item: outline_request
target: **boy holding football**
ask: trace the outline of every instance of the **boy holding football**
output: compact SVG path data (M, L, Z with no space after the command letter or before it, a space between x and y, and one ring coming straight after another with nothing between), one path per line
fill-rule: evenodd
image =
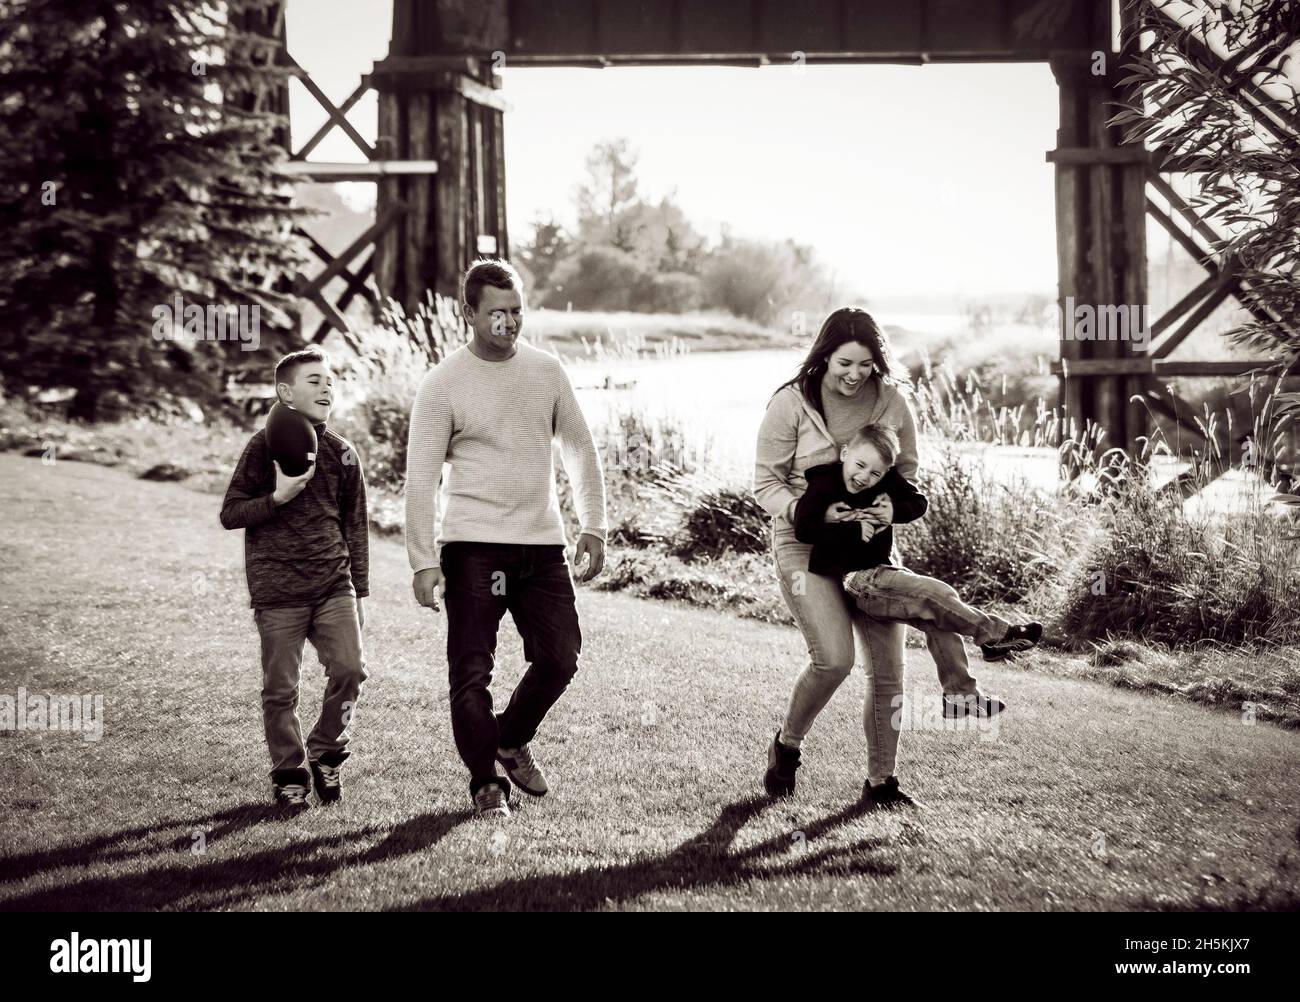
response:
M355 448L326 426L333 401L334 383L327 354L315 347L285 355L275 367L276 392L280 404L298 413L316 430L316 452L305 472L294 477L281 470L281 449L293 449L293 441L268 440L268 430L260 429L250 439L239 460L224 499L220 520L226 529L245 528L245 562L251 602L261 641L263 714L275 803L295 812L306 807L312 787L323 805L342 798L341 767L348 756L348 724L367 675L362 643L363 599L368 593L368 526L365 482ZM300 668L305 639L311 641L328 677L320 716L304 744L297 712Z

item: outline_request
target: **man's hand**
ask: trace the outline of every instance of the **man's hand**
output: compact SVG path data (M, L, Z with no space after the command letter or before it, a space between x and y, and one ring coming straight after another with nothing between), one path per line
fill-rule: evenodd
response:
M413 589L416 600L420 605L437 611L440 609L439 600L440 596L445 595L445 578L440 566L419 571L413 576Z
M276 474L276 486L272 495L274 503L278 506L282 506L299 494L314 475L316 466L314 461L303 474L296 477L292 477L284 473L277 461L273 461Z
M603 568L605 559L605 543L595 535L583 533L579 536L576 546L574 557L574 569L576 570L583 565L585 557L587 561L587 568L585 572L580 573L578 580L582 582L590 581L600 573Z
M363 597L359 596L356 599L359 630L364 630L364 612Z

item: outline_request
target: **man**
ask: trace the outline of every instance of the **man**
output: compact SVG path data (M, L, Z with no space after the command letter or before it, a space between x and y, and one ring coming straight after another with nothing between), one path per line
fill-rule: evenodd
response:
M519 273L502 260L478 260L462 280L462 310L473 337L434 368L421 383L411 415L406 476L406 539L416 601L437 611L439 591L446 595L451 711L456 746L470 773L470 792L478 815L507 818L511 781L528 795L543 796L549 787L529 747L538 727L576 672L582 642L572 582L565 556L566 539L555 487L552 442L558 437L564 466L572 480L581 529L573 563L585 582L603 569L606 523L603 476L594 443L569 381L558 359L519 340L525 306ZM529 667L500 715L494 713L490 688L499 622L508 609L521 635ZM451 465L445 484L446 508L439 525L439 484L444 462Z

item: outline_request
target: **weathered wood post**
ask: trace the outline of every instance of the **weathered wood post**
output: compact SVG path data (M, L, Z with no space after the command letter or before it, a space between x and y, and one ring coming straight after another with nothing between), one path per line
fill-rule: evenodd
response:
M405 208L398 223L383 233L376 246L375 279L383 295L395 298L410 315L430 290L455 297L461 273L478 254L509 256L505 201L503 112L506 108L495 72L508 32L505 0L441 0L437 3L394 0L392 42L388 58L376 64L370 78L378 93L378 153L382 159L436 161L437 173L384 176L379 183L377 214L398 203Z
M1076 52L1054 54L1050 62L1061 93L1057 149L1047 155L1056 168L1057 241L1061 322L1061 408L1080 431L1089 420L1106 430L1105 445L1135 449L1140 438L1149 434L1149 417L1144 407L1130 399L1145 392L1151 368L1147 353L1134 350L1134 341L1113 339L1121 332L1114 326L1122 315L1132 336L1134 323L1145 325L1148 305L1145 230L1145 188L1149 157L1143 148L1123 145L1121 128L1107 126L1106 121L1117 112L1118 80L1123 76L1121 55L1112 51L1109 37L1097 37L1092 55ZM1093 334L1108 339L1078 340L1070 307L1093 309ZM1099 18L1093 23L1108 26L1110 18Z

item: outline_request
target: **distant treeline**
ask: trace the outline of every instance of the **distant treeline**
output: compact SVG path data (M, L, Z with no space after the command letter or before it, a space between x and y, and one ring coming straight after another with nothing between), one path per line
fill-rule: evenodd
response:
M587 175L575 190L576 232L568 232L553 218L538 219L516 250L516 262L527 273L530 305L566 309L680 313L703 309L720 310L769 325L786 325L795 311L825 311L846 291L835 287L835 277L810 248L791 241L762 241L737 237L726 230L713 242L700 233L669 194L654 202L641 197L635 171L637 155L623 138L598 144L587 158Z

